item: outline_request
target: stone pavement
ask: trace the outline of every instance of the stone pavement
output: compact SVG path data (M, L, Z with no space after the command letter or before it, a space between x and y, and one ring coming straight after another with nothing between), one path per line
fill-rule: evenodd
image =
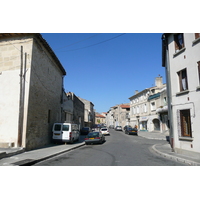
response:
M84 145L85 145L84 140L85 136L81 136L81 139L77 142L73 144L51 144L42 148L30 151L26 151L25 152L23 148L0 148L0 166L29 166L41 161L55 156L80 147ZM172 150L169 143L163 142L163 144L156 144L152 146L152 150L159 155L164 157L170 159L180 162L186 163L186 165L200 166L200 160L197 159L172 152ZM168 133L150 132L139 131L137 136L143 137L148 139L161 140L166 141L168 138Z

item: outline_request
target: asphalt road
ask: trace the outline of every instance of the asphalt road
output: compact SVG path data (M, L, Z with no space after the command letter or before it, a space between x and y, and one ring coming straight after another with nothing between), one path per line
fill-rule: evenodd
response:
M152 145L160 143L167 143L167 141L155 140L150 140L139 136L131 135L126 135L124 132L111 129L110 132L110 136L106 136L106 142L102 144L86 145L74 150L36 164L36 166L185 166L185 164L176 162L171 160L167 159L155 154L151 149Z

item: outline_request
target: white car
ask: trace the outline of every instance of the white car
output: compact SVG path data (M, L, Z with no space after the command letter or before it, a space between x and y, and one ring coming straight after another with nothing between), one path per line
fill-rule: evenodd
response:
M100 134L101 133L104 135L110 135L110 134L107 128L101 128L100 130Z

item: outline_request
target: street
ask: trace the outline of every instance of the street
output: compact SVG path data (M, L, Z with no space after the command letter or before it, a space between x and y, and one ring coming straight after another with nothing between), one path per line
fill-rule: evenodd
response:
M52 158L38 163L34 166L185 166L185 164L176 162L168 159L166 159L157 155L151 150L151 146L155 144L162 144L167 143L167 141L159 140L150 140L139 136L131 135L127 135L121 131L115 131L114 129L110 129L110 136L106 136L106 142L102 144L88 145L79 148Z

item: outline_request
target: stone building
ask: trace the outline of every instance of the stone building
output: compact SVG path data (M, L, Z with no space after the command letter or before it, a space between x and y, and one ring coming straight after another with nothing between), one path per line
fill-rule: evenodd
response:
M106 117L104 115L97 113L95 115L95 124L106 124Z
M0 143L15 147L22 147L28 150L41 147L51 142L52 135L51 131L53 123L62 121L62 111L61 107L63 94L63 79L66 74L66 71L51 48L46 41L42 38L41 34L12 33L10 34L0 34L0 92L1 96L0 101Z
M133 128L136 124L138 126L139 130L148 131L161 131L161 125L160 116L157 112L157 110L161 105L160 96L160 92L165 86L166 88L166 84L163 84L162 79L162 77L156 77L155 82L155 86L150 88L145 89L140 92L136 91L134 95L129 98L130 100L130 124Z
M111 107L109 111L108 112L106 119L107 126L111 126L111 125L115 127L118 126L122 126L122 128L127 125L129 124L129 117L130 109L130 105L129 103L127 104L121 104Z
M92 128L94 126L95 122L95 117L94 104L91 102L87 100L80 97L78 97L84 104L85 108L84 115L84 126L86 127L90 127Z
M84 121L85 109L85 105L73 92L69 92L66 94L68 99L70 99L67 101L71 101L71 103L73 107L68 106L69 108L70 109L71 109L73 114L71 115L69 116L69 114L68 112L68 116L72 119L70 119L71 123L74 123L79 125L79 129L82 129L80 128L84 127Z

